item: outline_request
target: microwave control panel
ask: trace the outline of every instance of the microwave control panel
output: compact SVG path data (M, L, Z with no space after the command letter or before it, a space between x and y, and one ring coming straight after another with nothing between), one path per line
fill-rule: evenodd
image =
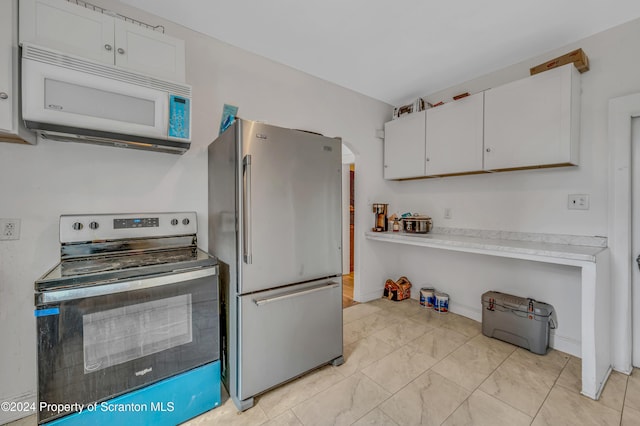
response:
M168 136L170 137L188 141L190 138L190 99L188 98L174 95L170 95L169 106L169 123Z

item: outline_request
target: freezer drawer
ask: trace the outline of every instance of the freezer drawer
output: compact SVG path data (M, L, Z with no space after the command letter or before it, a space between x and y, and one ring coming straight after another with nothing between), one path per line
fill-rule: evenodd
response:
M239 332L240 362L238 395L240 400L245 400L316 367L342 356L342 277L331 278L271 291L260 292L239 297Z

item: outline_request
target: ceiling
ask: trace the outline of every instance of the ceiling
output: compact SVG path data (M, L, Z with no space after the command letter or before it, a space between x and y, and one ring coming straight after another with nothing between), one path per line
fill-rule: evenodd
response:
M187 0L119 0L128 4L233 45L393 105L399 105L557 48L640 16L640 0L446 0L324 0L312 2L300 0Z

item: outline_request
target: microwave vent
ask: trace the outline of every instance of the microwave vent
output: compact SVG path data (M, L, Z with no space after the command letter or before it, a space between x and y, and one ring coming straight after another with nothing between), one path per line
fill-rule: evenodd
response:
M24 43L22 49L22 58L28 59L87 73L157 90L161 90L178 96L191 97L192 93L191 87L154 78L154 77L136 73L112 66L98 63L90 61L51 50L42 48L31 44Z
M155 141L144 138L136 138L140 141L129 140L125 140L117 134L113 134L114 138L91 135L92 132L85 129L74 129L77 134L69 133L61 133L54 131L47 130L46 125L39 134L45 139L62 142L80 142L98 145L151 151L182 155L190 148L188 143L160 141ZM58 126L49 126L54 129Z

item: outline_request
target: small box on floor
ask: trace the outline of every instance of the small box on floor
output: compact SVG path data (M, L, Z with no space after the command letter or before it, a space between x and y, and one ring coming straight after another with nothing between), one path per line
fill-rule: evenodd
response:
M552 319L553 307L548 304L534 300L494 291L490 291L482 294L482 331L484 335L508 342L527 349L536 354L546 354L549 343L549 336Z
M400 301L406 299L410 299L411 296L410 289L412 285L410 281L404 276L402 276L396 282L391 279L387 279L384 286L383 297L387 298L394 301Z

